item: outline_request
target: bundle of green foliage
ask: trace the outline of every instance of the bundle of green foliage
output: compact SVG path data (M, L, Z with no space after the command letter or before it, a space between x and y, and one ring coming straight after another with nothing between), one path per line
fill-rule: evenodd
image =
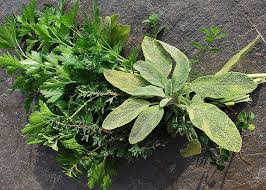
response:
M23 7L22 15L9 18L7 22L0 27L0 48L12 50L10 52L0 56L0 67L16 77L12 89L18 89L25 94L25 109L31 112L28 124L21 131L28 136L27 144L42 144L49 147L58 152L58 161L68 176L79 177L85 169L88 175L88 188L98 186L102 189L108 189L111 184L111 178L115 173L115 163L117 159L122 158L130 160L136 157L148 157L159 143L167 141L178 134L186 136L188 140L187 147L180 152L185 157L201 153L202 143L210 155L213 163L221 168L223 163L231 152L240 152L242 139L238 130L254 129L253 115L241 113L236 126L231 120L219 107L231 106L237 103L251 101L248 94L255 90L258 84L265 82L266 74L254 74L248 75L241 73L228 71L258 42L259 37L252 42L237 54L215 75L204 76L189 82L190 61L183 53L174 47L150 37L145 37L142 44L145 61L137 61L138 52L134 49L127 59L121 55L123 47L129 36L130 29L128 25L119 24L119 14L102 18L94 0L92 17L86 16L82 24L76 23L76 18L79 8L79 0L66 12L66 0L60 0L57 6L45 5L42 11L36 11L36 0L32 0L29 5ZM150 134L158 125L162 126L160 133Z

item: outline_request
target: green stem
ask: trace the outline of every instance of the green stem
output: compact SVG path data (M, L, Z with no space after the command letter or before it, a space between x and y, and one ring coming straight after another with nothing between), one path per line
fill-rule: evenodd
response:
M53 30L50 30L52 33L56 38L59 42L60 43L61 43L66 46L73 46L73 43L69 42L68 43L70 44L68 44L64 42L57 36Z
M266 82L266 79L264 78L257 78L253 80L256 84L261 84Z
M27 58L29 58L27 56L22 49L19 44L16 38L15 41L19 50L24 57Z
M80 112L87 104L88 103L99 96L98 94L97 96L95 96L86 101L74 114L68 118L70 120Z
M246 75L253 79L264 78L266 78L266 73L258 73L254 74L248 74Z
M243 96L237 96L230 98L225 99L218 101L221 103L234 102L249 98L249 95L245 95Z

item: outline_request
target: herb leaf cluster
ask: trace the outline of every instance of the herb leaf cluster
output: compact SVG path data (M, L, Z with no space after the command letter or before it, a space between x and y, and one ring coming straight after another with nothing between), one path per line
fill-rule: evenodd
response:
M23 7L21 15L10 17L0 28L0 48L7 49L6 53L0 56L0 67L15 78L12 89L21 91L25 96L25 108L30 114L28 124L22 129L22 133L27 136L27 144L42 144L51 148L58 153L57 161L61 164L67 176L80 177L86 171L88 178L88 188L98 187L102 189L109 189L111 182L112 176L116 175L116 161L120 159L130 160L141 157L147 158L160 143L164 143L178 135L185 136L188 142L185 148L179 151L185 157L196 155L201 153L206 146L213 164L222 169L223 163L231 152L240 152L242 140L239 131L254 129L254 114L241 113L236 124L221 109L227 106L232 106L237 103L250 101L249 93L255 90L259 83L265 83L265 74L246 74L230 71L259 40L257 38L237 54L216 74L200 77L190 82L191 63L185 54L175 47L151 37L144 37L142 44L142 51L146 60L137 60L138 51L134 48L128 57L123 57L123 48L130 34L130 26L119 23L119 14L101 17L100 12L95 0L93 2L93 12L91 16L86 16L82 22L76 22L79 8L79 0L75 1L70 8L66 10L67 0L60 0L57 5L45 5L41 11L36 10L37 0L32 0L30 4ZM149 18L149 27L155 27L159 19L157 14ZM220 152L217 156L210 151L209 146ZM213 28L214 38L221 32ZM160 127L160 133L153 132Z

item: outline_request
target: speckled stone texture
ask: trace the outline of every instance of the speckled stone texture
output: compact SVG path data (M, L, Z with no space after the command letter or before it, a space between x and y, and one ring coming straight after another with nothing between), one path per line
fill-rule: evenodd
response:
M214 55L205 60L205 63L197 66L198 70L204 73L212 73L216 71L236 52L255 37L257 33L254 27L266 38L266 0L145 0L98 0L103 15L120 13L122 17L122 22L130 24L132 28L132 34L127 47L139 46L144 34L142 22L151 12L159 12L167 28L161 39L179 48L190 57L193 53L191 42L202 39L202 34L198 32L198 28L217 25L230 34L228 38L218 44L222 51L219 56ZM183 142L173 142L163 149L157 151L147 161L141 160L134 163L121 163L118 176L114 179L112 190L201 190L210 189L217 190L221 189L228 190L261 190L266 189L266 116L264 107L266 103L266 85L261 85L253 94L253 103L239 107L239 109L245 109L253 111L256 115L256 122L257 128L255 132L242 134L244 142L241 156L250 163L250 165L241 160L239 154L235 154L232 160L224 172L217 171L207 163L204 157L185 159L180 157L178 150ZM60 167L54 162L54 153L46 148L39 146L30 146L25 144L25 139L19 132L26 122L26 115L23 109L23 97L20 92L11 93L8 89L12 82L12 78L8 78L4 72L0 70L0 190L86 190L85 180L75 180L67 177L61 172ZM266 72L266 47L265 43L260 43L255 48L236 69L240 71L249 73L260 72ZM30 0L0 0L0 21L2 22L5 16L10 15L13 11L18 13L23 3L28 3ZM81 0L82 11L91 12L91 0ZM40 1L39 5L49 2L55 3L57 1Z

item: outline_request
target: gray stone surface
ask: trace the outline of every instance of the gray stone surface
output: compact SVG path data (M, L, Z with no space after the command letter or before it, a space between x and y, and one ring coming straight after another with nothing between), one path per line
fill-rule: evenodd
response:
M253 23L262 35L266 38L266 0L229 0L225 1L215 0L99 0L101 10L104 15L115 13L120 13L122 17L122 22L130 24L132 28L132 35L128 44L131 47L140 44L144 33L141 22L152 12L159 12L167 28L162 38L165 41L179 48L188 55L193 54L192 41L201 39L203 35L198 32L199 28L215 24L231 35L219 44L222 50L220 54L205 60L205 63L197 66L198 70L204 73L212 73L218 70L233 54L250 41L257 35L256 31L249 20ZM250 165L241 160L238 154L235 154L227 169L223 172L217 171L207 163L204 157L185 159L180 157L178 152L181 142L173 142L163 149L156 151L148 161L141 160L134 163L120 163L120 175L115 178L112 190L201 190L205 189L244 190L252 189L257 190L266 189L266 131L265 127L266 117L264 108L266 101L265 85L262 85L253 95L253 103L238 108L252 110L257 116L256 122L257 128L254 133L247 133L243 135L244 141L242 155L248 161ZM26 124L26 115L23 110L23 96L18 92L10 93L8 89L13 79L8 77L0 70L0 190L79 190L86 189L84 182L65 177L54 160L54 153L45 148L38 146L30 146L25 144L25 138L20 135L19 130ZM260 72L266 72L266 44L260 43L236 69L248 73ZM1 0L0 5L0 21L3 21L4 17L20 10L22 3L26 3L30 0ZM91 11L91 0L81 0L82 10L87 12Z

